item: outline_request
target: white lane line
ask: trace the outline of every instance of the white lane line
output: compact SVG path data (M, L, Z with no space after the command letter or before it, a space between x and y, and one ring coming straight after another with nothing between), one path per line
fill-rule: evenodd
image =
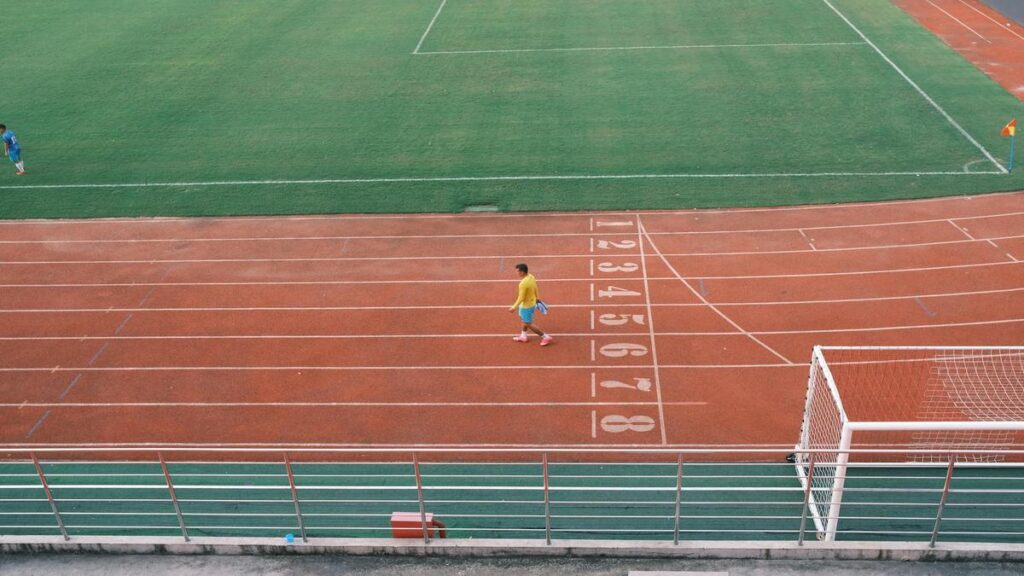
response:
M985 37L976 30L967 25L967 24L930 0L924 0L929 4L972 33L979 38L990 44L991 44L991 41Z
M177 225L196 222L215 223L222 222L247 223L272 222L276 223L372 221L381 220L436 220L455 221L474 220L558 218L562 219L587 218L591 216L590 212L554 212L504 213L498 214L486 213L378 215L356 214L284 216L180 217L115 218L73 219L34 219L0 220L0 227L70 226L81 227L98 224L108 228L114 225L126 226ZM967 196L940 196L915 199L849 203L840 205L832 204L807 204L791 206L774 206L758 208L710 208L699 210L700 214L741 214L771 212L776 213L872 208L882 206L891 214L895 206L946 203L958 205L979 198L998 198L1024 196L1024 191L987 193L983 195ZM694 215L694 209L641 212L650 215ZM602 211L601 216L623 216L632 217L637 211ZM958 219L969 219L975 217L958 217ZM668 234L659 232L652 235ZM446 237L440 235L427 237Z
M644 245L643 226L639 213L636 217L637 231L637 238L643 278L648 329L648 335L650 343L651 360L654 367L654 380L661 434L662 445L667 445L667 425L662 394L659 365L657 352L656 337L651 300L650 286L648 278Z
M671 263L663 256L654 243L650 236L646 234L646 229L641 225L644 236L650 244L652 249L659 257L662 261L684 285L692 293L704 304L739 332L788 364L793 364L790 360L747 331L709 301L684 278L682 277Z
M509 257L501 255L438 255L434 256L371 256L349 257L292 257L270 258L225 258L105 260L16 260L0 261L0 265L42 265L59 264L64 265L83 264L146 264L167 263L171 264L216 263L289 262L354 262L399 261L490 260ZM694 257L755 256L842 252L894 250L941 246L998 240L1014 240L1024 238L1024 235L1016 235L987 238L976 238L967 233L965 229L946 219L950 223L968 238L916 243L869 245L828 248L817 248L801 229L800 232L812 250L800 249L752 251L690 252L664 253L670 257ZM593 258L593 254L576 254L572 253L556 254L520 254L535 259L554 259L563 258L572 259ZM594 275L593 261L590 262L590 275Z
M485 54L518 53L571 52L637 51L650 50L681 50L694 49L701 50L710 49L777 48L825 47L834 46L864 46L866 42L817 42L815 43L767 43L733 44L658 45L636 46L594 47L538 48L461 50L446 50L419 52L413 52L418 55L462 55Z
M509 257L501 255L441 255L431 256L371 256L349 257L290 257L268 258L224 258L87 260L12 260L0 261L0 265L96 265L119 264L159 264L250 263L275 262L316 262L439 261L491 260ZM765 250L761 251L696 252L664 253L669 257L715 258L726 256L755 256L842 252L898 250L983 242L990 240L1014 240L1024 238L1024 235L983 238L972 237L966 230L947 220L968 238L917 243L854 246L828 248L817 248L801 229L800 233L812 249ZM576 254L572 253L556 254L519 254L534 259L589 259L590 275L594 276L594 254Z
M372 285L477 284L507 283L507 280L331 280L329 281L261 281L215 282L174 282L90 283L58 284L42 284L28 283L0 284L0 288L69 288L92 287L144 287L149 286L172 287L219 286L300 286L355 285L359 286ZM764 275L745 275L723 276L702 275L686 278L692 280L751 280L830 277L918 272L928 272L996 267L1015 264L1011 262L1000 261L984 263L911 268L885 269L873 269L854 271ZM582 282L592 282L591 278L565 278L557 279L546 278L545 283ZM668 277L651 277L650 281L674 281L680 278L676 276ZM638 281L638 278L622 278L618 281Z
M60 314L124 312L147 313L268 312L381 311L429 310L456 310L469 309L498 310L504 308L504 304L476 305L457 305L387 306L350 306L234 307L127 308L113 307L91 308L36 308L0 309L0 314L40 314L55 313ZM805 305L911 300L915 298L949 298L1011 293L1024 291L1024 287L1013 288L957 292L941 292L891 296L811 300L750 301L717 302L716 305L724 307L756 306ZM646 307L644 303L600 304L559 302L558 308L601 308ZM653 308L693 308L704 307L703 303L651 303ZM591 309L591 330L595 329L595 313Z
M553 407L606 406L656 406L655 402L553 402L546 402L102 402L88 403L84 402L68 403L0 403L0 408L17 408L22 406L33 408L100 408L123 407L176 407L199 408L240 407L273 407L277 408L298 407L450 407ZM672 405L689 406L705 406L708 402L694 401L667 402Z
M464 338L497 339L508 337L505 333L441 334L314 334L310 335L296 334L260 334L256 335L236 334L212 335L151 335L129 336L1 336L0 341L93 341L97 340L126 341L248 340L367 340ZM905 330L1012 324L1024 322L1024 317L1007 319L961 322L843 328L788 330L672 332L656 332L653 336L668 337L742 337L780 335L823 334ZM563 333L564 338L590 338L591 355L595 362L596 338L636 337L651 336L650 332L622 332L601 334L583 333Z
M213 372L292 371L342 372L363 371L373 372L386 371L453 371L489 371L493 370L516 371L533 369L540 370L594 370L592 363L584 365L546 365L540 366L518 365L493 365L471 366L460 365L446 366L408 366L404 365L394 366L192 366L80 367L24 367L20 368L0 367L0 373L35 373L39 372L56 373L79 371L92 372L138 372L143 373L167 371L178 372L196 372L209 371ZM661 365L667 369L689 369L700 368L713 369L724 368L728 369L749 368L803 367L806 372L806 366L801 365L776 363L777 364L707 364ZM602 369L652 369L652 365L637 364L633 365L611 365L601 366Z
M977 13L996 24L1001 28L1020 39L1024 41L1024 37L1011 29L1009 23L1002 23L994 19L987 14L977 9L977 8L963 0L959 0L961 4L966 6Z
M937 111L966 139L978 149L998 170L1002 174L1009 174L1008 170L983 146L954 119L875 44L854 24L828 0L821 0L830 8L852 29L879 54L885 62L889 64L906 82L910 84L919 95L923 98Z
M110 244L236 242L284 242L293 243L305 241L348 241L354 239L365 240L447 240L458 239L477 240L487 238L513 239L522 238L559 238L585 236L590 234L570 233L535 233L529 234L427 235L334 236L310 237L191 238L64 240L47 239L27 240L0 240L0 245L13 245ZM827 230L856 229L897 226L909 226L945 222L950 218L825 226L806 226L799 228L743 229L698 231L650 232L651 237L675 237L721 235L766 234ZM822 251L829 251L922 246L961 242L958 240L903 244L866 246L826 249L818 249ZM1024 212L1012 212L991 215L955 217L954 220L971 220L1024 215ZM801 252L798 250L785 251L731 252L698 252L691 255L755 254ZM390 259L421 259L438 257L364 257L347 259L385 260ZM482 255L478 256L461 256L461 258L495 258L501 255ZM607 232L602 236L625 236L633 233ZM1010 235L993 239L1016 239L1024 236ZM545 254L530 257L557 257L557 255Z
M403 183L513 182L532 181L582 181L627 180L693 179L819 178L836 177L894 177L1002 175L1007 173L1006 169L993 158L985 149L981 149L1001 171L895 171L835 172L739 173L611 174L493 176L441 177L347 178L291 180L283 179L263 180L207 181L113 183L0 185L0 190L87 189L112 189L137 188L249 186L350 184Z
M419 54L422 46L445 6L447 0L442 0L441 3L426 29L421 37L412 54Z

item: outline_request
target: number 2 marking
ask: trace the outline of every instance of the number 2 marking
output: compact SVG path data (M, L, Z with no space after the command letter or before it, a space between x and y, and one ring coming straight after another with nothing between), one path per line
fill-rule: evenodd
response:
M611 248L624 249L632 249L636 247L636 242L632 240L613 241L605 240L600 240L596 242L598 248L606 250Z

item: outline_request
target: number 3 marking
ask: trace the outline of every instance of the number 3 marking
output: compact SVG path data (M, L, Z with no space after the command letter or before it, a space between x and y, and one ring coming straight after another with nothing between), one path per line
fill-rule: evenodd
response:
M617 266L610 262L600 262L597 267L600 272L608 273L615 272L626 272L628 273L637 271L639 268L638 264L630 262L623 263L621 266Z

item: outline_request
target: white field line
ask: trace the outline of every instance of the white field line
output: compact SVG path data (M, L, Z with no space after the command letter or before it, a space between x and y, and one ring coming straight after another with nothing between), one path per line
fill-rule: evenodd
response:
M304 222L308 221L326 222L386 220L471 220L559 218L563 219L590 218L597 214L604 216L623 216L632 217L638 211L608 211L599 213L589 212L544 212L514 213L510 212L492 213L370 215L364 214L307 215L297 216L239 216L217 217L173 217L167 216L138 218L36 219L0 220L0 226L53 226L120 225L124 226L178 224L200 221L205 222ZM733 208L645 211L640 213L652 215L692 215L696 212L702 214L738 214L772 212L777 213L870 208L884 206L889 213L895 206L941 203L959 204L977 198L998 198L1024 195L1021 191L987 193L974 196L941 196L915 199L849 203L841 205L831 204L817 204L752 208ZM964 218L984 218L990 216L969 216ZM442 235L424 237L447 237ZM663 234L658 231L650 234Z
M987 14L979 10L974 6L963 0L958 0L963 4L972 10L996 24L1011 34L1024 41L1024 36L1023 36L1010 28L1010 24L997 21Z
M635 220L637 227L637 238L643 279L644 283L645 305L647 315L648 333L651 350L651 360L654 367L654 380L661 434L661 441L663 445L667 445L667 430L661 384L656 342L656 337L651 300L650 286L647 271L642 222L639 213Z
M379 334L319 334L303 335L299 334L219 335L161 335L121 336L22 336L0 337L0 341L171 341L186 340L190 341L235 340L368 340L419 339L504 339L508 337L507 333ZM851 333L904 330L912 330L1012 324L1024 322L1024 318L964 322L846 328L750 331L739 329L735 331L673 332L657 332L652 336L669 337L742 337L784 335ZM597 334L585 332L581 333L561 333L564 338L592 338L647 337L652 335L648 332L630 332Z
M218 307L132 308L114 307L92 308L72 308L0 309L0 314L38 314L53 313L62 314L85 313L198 313L221 312L282 312L371 311L441 310L454 310L471 309L494 310L504 309L508 304L495 304L433 305L411 306L316 306ZM996 294L1006 294L1024 291L1022 287L1014 288L957 292L916 294L909 295L813 300L716 302L716 306L729 307L752 306L813 305L832 305L836 304L942 298L950 298ZM557 303L557 309L572 308L590 309L597 308L627 308L646 307L646 303L601 304L595 303ZM703 308L705 304L699 303L651 303L652 308Z
M828 0L821 0L831 9L852 29L880 55L884 61L890 65L901 77L913 87L918 94L922 97L952 125L957 131L980 151L998 169L1000 174L1009 174L1008 170L983 146L971 135L895 63L855 25Z
M508 176L354 178L315 179L295 180L282 179L264 180L205 181L118 183L59 184L1 185L0 190L88 189L158 188L173 187L196 187L351 184L394 183L439 183L484 182L555 181L641 180L650 179L717 179L798 178L847 177L899 177L1000 175L1008 173L985 149L981 148L988 158L1002 170L969 172L959 171L904 171L882 172L819 172L797 173L732 173L620 174L586 175L532 175ZM967 135L970 140L980 147L974 139Z
M250 407L262 408L317 407L474 407L556 407L645 406L656 406L657 402L554 402L545 402L126 402L66 403L0 403L0 408L95 408L118 407L178 407L195 408ZM671 405L686 406L703 406L709 403L701 401L666 402Z
M979 38L980 38L991 45L991 41L961 20L957 18L947 11L930 0L926 0L926 2L966 29Z
M271 236L210 238L201 237L95 239L70 239L0 240L0 244L113 244L203 242L343 241L360 240L429 240L503 238L531 238L592 237L593 232L566 233L538 232L537 233L400 235L310 236ZM1024 215L1024 210L991 214L912 220L812 226L691 231L677 231L647 232L652 236L675 236L759 233L775 233L897 226L906 226L954 221L990 219ZM40 224L87 224L100 222L110 224L111 220L90 220L76 221L0 221L0 225L34 226ZM759 210L737 210L732 212L736 213L770 211L784 211L827 208L840 209L835 205L814 205L790 209L784 207ZM632 233L606 231L601 236L632 236ZM321 218L300 218L282 217L279 221L321 220ZM673 212L647 212L643 214L655 216L677 215ZM626 213L608 212L606 216L634 216L635 212ZM505 213L491 218L518 218L519 214ZM259 221L267 219L239 217L233 221ZM893 201L892 206L922 201ZM152 220L135 221L117 221L126 224L144 223ZM870 205L864 204L848 204L844 207L852 208ZM543 213L536 216L561 216L554 213ZM424 215L410 215L411 220L419 217L432 218ZM213 221L205 218L195 218L190 221ZM700 210L701 215L717 212ZM997 239L1017 238L1017 236L1008 236ZM564 214L566 218L580 215ZM451 219L455 216L438 217Z
M493 255L380 256L250 258L137 259L113 260L46 260L0 261L0 265L59 265L94 264L149 264L162 263L177 264L202 263L300 262L419 261L426 260L435 261L458 260L491 260L511 257L507 255ZM1022 239L1024 235L976 238L951 220L946 220L967 238L964 239L914 243L826 248L799 249L782 250L664 253L669 257L698 257L753 256L893 250ZM585 259L593 258L593 254L588 253L572 254L539 254L519 253L518 256L534 259Z
M460 365L438 366L311 366L195 366L77 367L32 367L22 368L0 367L0 373L35 373L39 372L54 373L81 372L134 372L145 373L166 371L177 372L209 372L295 371L340 372L363 371L451 371L455 370L484 371L497 370L514 372L524 370L559 370L588 371L594 368L594 364L574 365L548 365L536 366L518 364L516 365L482 365L474 366ZM664 369L695 369L784 368L801 367L806 372L806 366L792 364L774 363L772 364L734 364L730 365L714 364L700 365L694 364L672 365L661 365ZM632 365L602 365L601 369L650 369L654 366L643 364Z
M412 54L418 54L422 46L430 32L445 6L447 0L442 0L441 3L426 29L421 37Z
M0 284L0 288L69 288L92 287L145 287L150 286L167 287L220 286L278 286L377 285L485 284L507 283L507 280L498 279L456 280L338 280L310 281L274 281L160 282L100 283L66 283L46 284L26 283ZM751 280L830 277L918 272L931 272L949 270L961 270L1012 265L1020 262L998 262L926 267L851 271L768 275L744 275L722 276L700 275L689 277L676 276L664 277L649 277L650 281L672 281L684 278L688 280ZM592 277L584 278L545 278L546 283L579 282L592 282ZM638 281L643 279L637 278L621 277L616 280L629 281Z
M790 360L747 331L709 301L685 279L680 275L664 255L660 252L650 236L646 235L645 229L640 221L640 216L638 215L638 224L644 236L650 244L653 251L683 284L694 295L711 310L724 320L740 333L753 341L768 351L788 364L793 364Z
M657 45L639 46L591 47L543 48L501 49L463 50L451 50L420 52L413 52L417 55L460 55L483 54L518 53L569 52L635 51L652 50L720 49L749 48L765 48L776 47L785 48L841 46L861 46L867 44L864 42L819 42L815 43L770 43L736 44Z

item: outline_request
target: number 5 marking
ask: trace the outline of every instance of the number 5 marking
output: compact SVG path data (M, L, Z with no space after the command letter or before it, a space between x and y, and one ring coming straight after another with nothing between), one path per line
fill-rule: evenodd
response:
M601 324L608 326L622 326L632 321L639 325L645 325L645 316L642 314L603 314L598 317Z

